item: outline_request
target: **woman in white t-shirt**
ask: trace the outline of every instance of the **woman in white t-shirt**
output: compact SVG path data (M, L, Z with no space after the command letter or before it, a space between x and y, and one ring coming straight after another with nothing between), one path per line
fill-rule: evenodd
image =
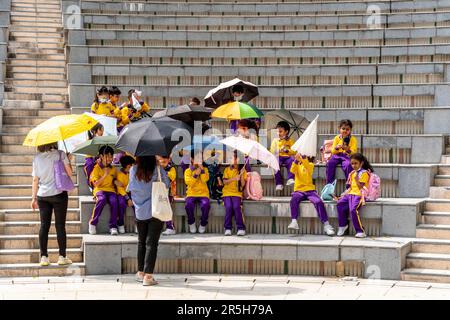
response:
M39 233L40 257L40 266L48 266L49 264L47 245L48 245L48 235L51 224L52 213L55 212L55 227L57 235L57 240L59 248L59 254L58 265L67 265L73 262L66 257L66 228L65 230L68 202L68 193L57 189L55 181L54 168L54 162L60 159L64 162L66 172L70 178L73 172L66 154L57 150L58 146L56 142L51 144L43 145L38 147L39 152L35 157L33 161L33 168L32 197L31 206L32 210L39 209L41 225Z

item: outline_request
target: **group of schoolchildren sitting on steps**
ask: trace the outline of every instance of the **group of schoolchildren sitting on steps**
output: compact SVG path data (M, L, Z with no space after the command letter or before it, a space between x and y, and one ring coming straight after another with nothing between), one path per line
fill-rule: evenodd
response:
M355 137L351 135L352 125L351 120L340 120L339 133L333 140L331 148L331 156L326 165L326 183L333 184L337 165L341 166L347 180L345 192L340 196L333 195L333 199L337 201L338 221L339 228L336 233L329 221L325 206L313 183L314 159L297 153L291 149L294 142L289 136L290 126L286 121L281 121L275 126L279 137L273 140L270 150L279 160L280 167L286 167L288 173L286 186L294 185L290 204L292 220L287 229L299 230L298 219L300 202L308 200L313 204L322 223L325 234L343 236L348 228L349 214L358 238L367 237L361 221L360 209L365 203L365 195L369 186L369 179L373 169L366 157L357 152L357 142ZM190 233L206 233L210 208L210 199L214 198L211 183L212 178L217 179L221 189L221 199L225 208L224 227L224 235L232 235L232 220L234 216L238 237L246 234L245 220L242 205L244 190L251 168L249 162L245 160L245 165L239 165L239 157L235 150L231 163L220 175L211 175L208 166L203 159L203 153L191 150L189 163L184 156L180 164L186 186L185 207ZM133 205L127 190L130 170L136 160L129 155L123 155L120 159L120 170L113 166L114 149L104 145L99 151L97 158L86 158L85 171L96 202L89 225L89 233L95 234L98 221L104 207L108 202L111 212L109 223L111 235L125 233L124 220L126 209ZM97 91L96 99L91 108L93 112L117 118L119 131L133 118L142 116L138 113L150 111L148 105L141 100L141 93L131 89L128 94L128 102L118 109L117 105L120 95L120 90L114 86L109 90L103 87ZM169 192L171 201L176 197L176 167L170 157L157 156L157 160L167 173L171 184ZM248 128L259 129L253 120L244 119L235 123L236 133L247 138L252 138ZM284 187L281 172L275 172L276 191L281 191ZM163 236L176 234L174 222L168 221ZM103 135L103 128L100 123L91 130L90 137ZM200 207L201 215L199 225L195 220L195 209L197 202ZM141 107L136 108L136 100Z

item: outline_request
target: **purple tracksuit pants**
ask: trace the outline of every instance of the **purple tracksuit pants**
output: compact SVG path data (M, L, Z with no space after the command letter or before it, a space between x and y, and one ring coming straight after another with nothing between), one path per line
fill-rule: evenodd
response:
M232 218L234 215L237 230L246 230L245 225L244 218L242 212L242 198L237 196L226 196L222 198L225 208L224 230L232 230Z
M291 167L294 160L294 158L290 156L279 156L279 160L280 170L275 173L275 179L276 185L283 185L283 178L281 172L281 167L284 166L286 167L288 172L287 179L294 179L294 174L290 172Z
M345 227L348 223L348 216L350 212L352 222L356 232L359 233L364 232L364 228L362 224L359 209L362 204L362 200L361 196L346 194L337 202L337 206L339 227Z
M188 224L190 225L195 223L195 209L196 203L199 203L201 212L201 221L200 225L202 226L206 226L208 224L208 220L210 208L210 199L207 197L186 197L185 202L185 209L187 214L188 220Z
M94 208L92 217L90 221L90 225L97 225L100 217L102 213L103 209L107 203L110 205L110 209L111 213L109 223L109 228L117 228L117 223L119 208L118 200L116 192L111 192L99 191L96 195L97 200Z
M118 201L119 210L118 211L118 226L123 226L127 208L128 206L127 199L126 197L121 195L117 195Z
M308 200L313 204L316 209L319 218L322 223L328 222L328 216L323 202L315 190L305 191L307 192L296 191L292 193L292 197L290 202L291 212L291 218L296 220L299 216L299 206L301 201Z
M331 157L327 163L326 168L326 176L327 182L326 180L326 184L333 183L335 179L336 167L340 164L345 175L346 180L347 179L349 174L350 174L353 169L352 169L350 161L350 157L346 154L342 153L338 153L340 154L335 154Z

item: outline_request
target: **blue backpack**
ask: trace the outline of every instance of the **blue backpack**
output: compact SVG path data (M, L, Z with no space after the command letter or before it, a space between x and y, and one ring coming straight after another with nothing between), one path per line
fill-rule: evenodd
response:
M329 184L326 184L323 188L321 192L321 199L324 201L329 201L333 200L333 196L334 194L337 181L338 180L334 180L334 182Z

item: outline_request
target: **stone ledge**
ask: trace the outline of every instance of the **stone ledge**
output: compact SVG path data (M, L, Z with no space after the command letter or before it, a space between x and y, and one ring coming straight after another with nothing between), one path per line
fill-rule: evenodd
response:
M370 276L376 271L382 279L400 279L400 273L405 264L406 256L411 250L411 245L409 239L399 238L375 238L359 239L347 237L333 237L304 235L300 236L282 235L251 235L243 237L227 237L215 234L207 234L203 235L178 235L167 237L161 237L159 244L158 258L172 260L177 259L182 263L191 260L201 259L224 260L251 260L262 261L267 260L296 261L341 262L352 261L359 261L364 263L365 269L365 277ZM122 259L135 258L137 253L137 235L112 236L90 235L83 235L83 246L85 254L86 274L111 274L122 269ZM96 260L101 255L102 259Z
M361 212L362 218L369 235L375 235L415 237L417 224L425 202L423 199L386 199L382 198L374 202L368 202ZM270 233L289 233L287 226L290 221L290 197L265 197L260 201L244 200L243 209L249 229L254 225L259 232L251 235ZM300 225L312 234L323 234L322 226L319 221L314 206L309 202L305 201L300 204ZM80 196L80 206L81 234L88 234L88 225L95 202L91 196ZM223 225L224 207L212 199L208 232L223 232ZM178 232L187 232L187 223L185 218L184 199L176 199L173 205L174 217ZM97 226L97 233L108 233L109 209L107 204ZM337 228L337 216L336 203L328 200L325 205L331 223ZM128 232L134 231L134 211L129 207L126 214L125 225ZM196 217L200 215L199 208L196 207Z

